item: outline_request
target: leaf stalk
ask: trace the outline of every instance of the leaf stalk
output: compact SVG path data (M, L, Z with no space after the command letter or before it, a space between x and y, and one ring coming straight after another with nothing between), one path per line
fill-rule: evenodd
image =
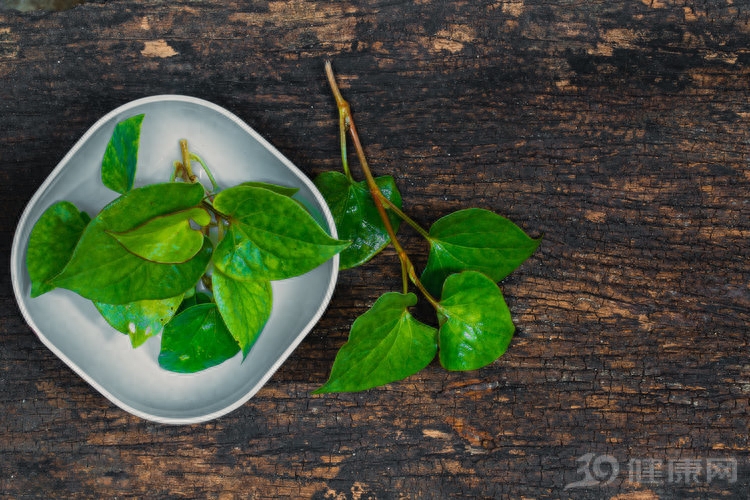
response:
M218 190L218 186L216 181L211 171L208 166L202 158L196 154L191 152L190 155L190 159L199 162L203 170L206 174L210 181L212 186L212 193L214 193Z
M388 198L379 191L379 196L384 205L387 205L387 208L391 210L395 213L404 221L408 224L424 238L429 241L430 237L428 231L423 228Z
M187 182L193 183L197 181L197 177L193 174L191 166L191 155L188 148L187 140L181 139L179 142L182 158L182 168L184 173L184 177Z
M340 147L342 162L342 166L344 173L349 180L354 181L348 164L347 141L347 131L350 127L351 119L351 113L349 104L343 97L336 83L335 78L330 61L326 61L325 68L327 78L337 104L339 116L339 129Z

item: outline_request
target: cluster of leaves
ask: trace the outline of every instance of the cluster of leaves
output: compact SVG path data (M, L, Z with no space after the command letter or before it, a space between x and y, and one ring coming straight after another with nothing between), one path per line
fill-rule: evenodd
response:
M440 363L447 370L474 370L490 364L505 352L512 338L515 328L498 283L529 257L540 244L540 239L532 239L511 221L488 210L473 208L457 211L438 220L427 231L403 212L401 196L392 176L373 177L360 143L349 105L339 92L331 65L327 62L326 71L338 108L343 172L324 172L314 181L331 208L339 236L353 243L340 254L340 268L345 269L364 264L389 244L393 244L401 263L404 290L383 294L371 308L353 322L348 340L337 354L328 380L316 393L360 391L406 378L425 368L437 355ZM396 234L403 220L429 243L428 261L419 277L409 257L399 243ZM408 310L418 302L417 294L409 291L410 282L435 309L438 328L417 320ZM347 136L353 142L365 179L357 182L349 171L347 155Z
M40 217L31 232L26 256L33 298L56 288L67 288L92 301L107 322L130 337L133 348L161 333L160 366L171 371L191 373L219 364L241 352L245 358L269 319L272 305L271 282L304 274L339 253L341 270L365 264L391 243L402 265L402 292L387 292L353 322L348 340L337 354L328 380L316 393L359 391L401 380L425 368L437 356L445 370L474 370L492 363L506 351L516 329L498 284L534 252L540 243L504 217L484 209L471 208L448 214L425 230L402 210L402 198L392 176L372 176L348 104L338 89L330 62L325 69L338 106L343 172L325 172L313 180L330 206L340 239L331 238L293 196L297 189L251 181L220 190L204 160L188 150L187 141L180 141L181 160L175 161L170 182L134 187L143 114L118 122L103 156L101 171L102 183L120 195L93 218L66 200L52 204ZM413 228L430 245L427 263L420 276L396 236L402 221ZM419 301L411 286L435 308L437 326L421 322L409 312ZM348 166L347 141L351 138L365 179L356 182ZM196 180L190 162L198 162L211 182L210 190Z
M57 201L44 212L31 231L26 261L31 283L32 298L57 288L69 289L92 301L105 320L119 331L130 336L132 347L138 347L151 337L162 333L159 364L169 371L192 373L221 363L241 352L244 360L266 323L272 310L272 282L307 273L347 247L349 242L331 238L294 196L297 189L250 181L220 191L204 160L188 150L187 141L180 141L181 160L175 161L171 181L134 187L143 114L118 122L104 153L101 168L102 183L120 195L92 218L69 201ZM190 162L198 162L211 181L210 190L197 181Z

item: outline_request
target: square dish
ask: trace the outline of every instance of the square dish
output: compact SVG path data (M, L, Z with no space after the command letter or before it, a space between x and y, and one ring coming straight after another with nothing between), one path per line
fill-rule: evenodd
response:
M305 205L331 236L337 237L332 216L321 194L303 173L256 132L236 116L215 104L197 98L175 95L162 95L137 100L113 110L93 125L64 157L28 203L17 226L11 252L11 275L15 296L26 321L45 345L92 386L120 408L145 419L168 424L190 424L214 419L239 407L254 395L282 364L322 316L332 296L338 273L338 255L303 276L272 282L274 303L271 315L262 333L244 361L240 354L222 364L197 373L182 374L166 371L158 366L159 335L136 349L131 347L129 338L108 325L91 302L68 290L56 289L36 298L30 298L31 285L25 265L27 244L32 227L47 207L58 201L67 200L92 216L118 195L102 184L100 174L102 156L115 125L127 118L144 112L135 186L168 181L173 160L179 157L179 139L188 139L191 148L210 165L219 186L226 187L247 181L261 181L299 188L296 198Z

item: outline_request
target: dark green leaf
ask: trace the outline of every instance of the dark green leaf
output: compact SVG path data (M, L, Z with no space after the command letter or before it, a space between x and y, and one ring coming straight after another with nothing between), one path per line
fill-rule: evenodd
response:
M512 338L515 328L512 322L511 315L498 286L493 280L481 273L472 270L449 276L445 281L441 301L438 308L439 330L439 358L443 367L449 370L474 370L490 364L505 352Z
M211 217L205 209L198 207L193 207L188 209L157 216L134 228L123 232L109 232L112 236L129 251L144 259L160 263L182 263L196 255L203 245L204 236L200 230L192 228L191 221L202 227L208 225L211 221Z
M241 347L244 356L246 356L263 329L271 313L272 305L272 290L270 281L254 280L237 280L215 269L212 278L214 297L218 308L230 332Z
M52 205L46 210L35 224L31 231L27 250L26 263L31 283L31 297L36 297L55 288L50 282L67 264L85 228L90 221L90 217L84 212L80 212L71 202L61 201Z
M339 238L353 242L350 246L340 253L340 269L348 269L365 263L380 251L391 241L369 191L366 181L355 182L340 172L329 171L321 174L314 181L330 208L336 225ZM401 209L402 200L394 180L390 175L375 178L376 183L385 197ZM389 210L388 215L394 230L398 230L401 220L397 215Z
M138 347L151 337L159 334L165 325L175 314L182 300L182 295L170 298L158 300L145 300L116 305L94 302L94 304L107 322L114 328L122 333L129 335L133 348Z
M331 376L325 385L318 389L315 393L360 391L406 378L427 366L435 356L437 350L436 329L417 321L407 310L417 303L416 295L390 292L380 297L372 308L356 319L352 326L348 342L340 349L333 364Z
M473 208L455 212L444 217L435 222L430 229L430 250L427 264L421 277L422 282L431 294L438 296L444 281L450 274L470 270L482 272L497 282L503 279L514 270L534 252L540 243L541 239L532 239L511 221L490 211Z
M194 373L217 365L236 355L241 349L228 330L221 317L215 304L207 303L190 307L173 318L164 328L158 360L161 367L171 371L183 373Z
M132 189L136 172L141 125L145 115L140 114L119 122L116 126L106 148L102 162L101 177L104 185L117 192L123 194Z
M58 276L52 280L52 284L72 290L91 300L111 304L122 304L140 300L169 298L183 293L195 285L206 270L212 251L211 242L204 238L203 246L196 256L184 263L176 264L160 264L143 259L128 251L108 233L127 231L155 217L193 207L200 203L204 193L202 186L197 184L167 183L151 185L129 191L103 209L86 228L69 262Z
M213 300L211 296L203 292L197 292L194 288L185 293L184 298L178 307L177 314L194 305L208 303L212 302Z
M290 198L267 189L250 186L238 186L224 190L215 196L213 207L231 220L227 233L217 246L213 261L216 267L222 272L237 279L280 280L303 274L313 269L329 259L348 245L349 243L331 238L302 206Z

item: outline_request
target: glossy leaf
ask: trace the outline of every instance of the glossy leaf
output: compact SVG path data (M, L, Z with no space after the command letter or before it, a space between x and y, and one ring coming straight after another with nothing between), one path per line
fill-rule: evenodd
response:
M222 272L237 279L280 280L303 274L315 268L348 246L348 242L340 241L330 237L303 207L291 198L266 189L252 186L237 186L225 190L216 195L212 206L230 220L228 231L217 246L213 260L216 267Z
M408 308L416 305L417 299L413 293L404 294L389 292L380 297L375 303L372 308L356 319L351 328L349 340L339 351L334 362L329 380L315 393L360 391L406 378L427 366L432 360L437 352L436 329L418 321L408 312Z
M192 228L191 221L200 227L207 226L211 221L211 215L204 209L197 206L187 209L155 217L136 227L124 232L110 232L109 234L129 251L144 259L161 263L182 263L195 256L202 247L204 236L200 230Z
M534 252L542 239L533 239L526 235L519 227L509 220L488 210L473 208L455 212L444 217L435 222L430 229L430 250L427 264L421 277L422 282L431 294L438 296L444 281L450 274L470 270L482 272L495 281L500 281L513 271Z
M213 289L215 301L224 321L233 337L239 344L244 356L246 356L262 331L271 314L272 304L272 294L271 283L266 280L237 280L220 272L216 269L212 276Z
M248 181L240 184L240 186L244 186L264 188L285 196L291 197L299 191L299 188L293 187L283 186L275 184L263 182L253 181Z
M55 288L50 282L68 263L83 232L90 220L90 216L84 212L79 211L75 205L66 201L61 201L50 206L35 224L30 234L26 258L26 263L31 283L31 297L36 297Z
M125 193L132 189L136 173L141 125L145 114L140 114L117 123L107 146L102 160L101 175L103 184L109 188L121 194Z
M437 312L440 325L439 332L439 358L442 366L449 370L474 370L490 364L504 353L511 341L515 328L512 322L511 315L498 286L493 280L481 273L473 271L450 275L445 281L441 300Z
M172 298L157 300L145 300L117 305L93 302L97 309L112 327L122 333L129 335L133 348L138 347L150 338L161 333L165 324L170 321L175 314L184 296L180 295Z
M225 325L215 303L211 303L194 305L176 316L166 325L162 334L161 349L158 360L161 367L171 371L183 373L194 373L218 365L236 355L240 350L239 346Z
M319 175L314 182L325 199L332 213L336 225L339 238L351 241L351 245L340 253L340 269L348 269L365 263L385 247L391 241L369 191L366 181L354 182L341 172L328 171ZM385 197L401 209L402 199L394 180L390 175L375 178L376 183ZM389 218L395 232L398 230L401 220L397 215L389 211Z
M199 184L168 183L151 185L129 191L103 209L86 228L69 262L58 276L52 280L52 284L69 289L91 300L111 304L122 304L140 300L169 298L183 293L195 285L206 270L212 251L209 239L204 239L203 246L196 256L186 262L178 264L164 264L152 262L141 258L128 251L108 233L127 231L155 217L189 208L198 204L203 196L203 189Z

